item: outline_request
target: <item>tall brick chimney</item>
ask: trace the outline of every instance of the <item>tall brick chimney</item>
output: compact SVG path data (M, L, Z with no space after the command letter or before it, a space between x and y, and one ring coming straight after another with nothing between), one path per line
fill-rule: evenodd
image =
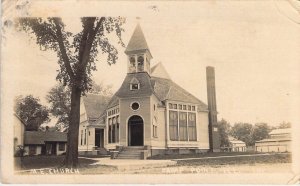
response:
M206 68L207 92L208 105L209 115L209 147L211 152L219 152L220 150L220 138L217 126L217 114L216 95L215 80L215 76L214 67L208 66Z

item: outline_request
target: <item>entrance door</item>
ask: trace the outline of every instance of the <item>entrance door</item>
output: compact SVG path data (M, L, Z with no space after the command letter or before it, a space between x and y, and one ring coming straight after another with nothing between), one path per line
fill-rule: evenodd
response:
M52 150L51 154L53 155L57 155L57 143L52 143L52 149L50 150Z
M95 146L98 147L103 148L104 146L104 129L95 129Z
M144 144L144 132L143 119L139 116L133 116L129 119L128 124L128 146L143 146Z

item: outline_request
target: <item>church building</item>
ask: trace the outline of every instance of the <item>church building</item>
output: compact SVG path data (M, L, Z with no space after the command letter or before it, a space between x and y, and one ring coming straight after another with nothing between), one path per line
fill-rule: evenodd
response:
M148 46L140 25L138 23L124 53L128 56L127 65L127 74L121 86L108 102L103 96L97 95L88 95L82 98L81 105L81 121L79 133L79 153L92 153L97 154L112 151L117 152L116 158L123 158L135 156L140 157L140 152L146 153L146 156L152 156L157 154L180 153L195 153L211 151L219 151L219 139L218 130L216 126L217 118L215 92L214 67L207 67L207 76L208 106L206 104L172 81L172 80L161 62L151 68L152 54Z

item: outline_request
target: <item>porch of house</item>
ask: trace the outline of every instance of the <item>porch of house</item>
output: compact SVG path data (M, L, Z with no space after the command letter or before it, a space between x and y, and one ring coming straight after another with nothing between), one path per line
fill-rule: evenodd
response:
M109 154L105 147L105 131L104 127L90 126L89 125L88 131L84 138L80 140L83 141L79 143L83 144L81 143L85 144L81 146L79 148L79 155L107 155Z

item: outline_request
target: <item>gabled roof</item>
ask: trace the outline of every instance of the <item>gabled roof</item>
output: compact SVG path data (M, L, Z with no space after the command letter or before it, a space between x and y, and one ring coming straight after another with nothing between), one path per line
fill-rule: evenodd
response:
M15 112L14 115L20 122L21 123L25 126L28 125L24 122L26 121L23 121Z
M245 144L245 142L239 140L231 136L228 137L228 138L230 142L230 143L239 144Z
M254 143L259 143L272 142L276 142L287 141L291 141L291 138L267 138L269 139L265 139L257 141Z
M281 129L276 129L272 130L269 134L271 135L286 134L291 134L292 130L291 132L291 128L285 128Z
M116 93L111 99L108 104L107 107L108 108L110 108L118 105L119 103L119 99L116 95Z
M133 77L130 82L132 84L138 84L140 82L134 77Z
M25 131L24 138L24 144L45 144L46 141L51 142L67 142L67 133L54 131L45 131L47 132L39 131Z
M167 79L158 77L150 77L146 72L139 73L129 73L125 78L120 88L113 97L108 105L108 109L118 104L118 98L125 98L140 97L151 96L153 93L161 101L169 100L190 103L198 105L198 109L201 111L207 111L207 105L172 81L171 79ZM140 84L140 88L137 90L130 90L130 84L133 78L136 78Z
M151 76L154 77L158 77L167 79L171 79L165 68L161 62L159 62L159 63L155 65L155 66L151 68Z
M120 88L116 93L115 95L119 98L123 98L138 97L148 96L152 95L153 92L150 80L150 76L145 72L141 72L139 73L129 73L125 78ZM138 81L140 85L138 90L130 90L130 84L132 80L134 78Z
M193 103L198 105L199 110L203 111L208 109L206 104L201 101L197 98L181 87L171 80L169 79L162 78L156 77L152 77L151 80L153 88L155 94L161 101L168 100L183 102L189 103Z
M145 38L141 28L139 24L138 23L131 38L126 48L125 53L127 54L134 51L143 51L148 50L150 53L150 50L148 46Z
M86 112L88 118L96 118L100 117L104 110L105 110L108 103L110 99L110 97L97 94L87 94L87 95L82 97L84 106L85 106Z

